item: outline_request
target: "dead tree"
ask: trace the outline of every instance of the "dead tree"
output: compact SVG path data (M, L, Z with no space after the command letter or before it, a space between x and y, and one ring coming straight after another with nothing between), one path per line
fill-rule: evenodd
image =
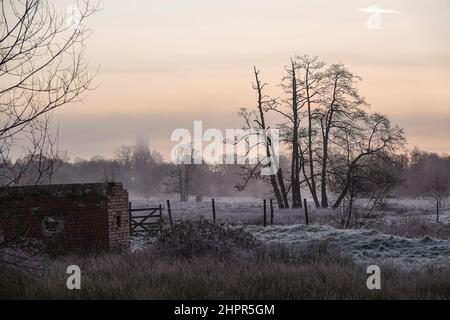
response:
M288 143L291 150L291 162L290 183L290 187L292 199L292 208L302 208L302 201L300 179L300 172L303 165L299 152L300 146L300 112L305 103L305 101L301 99L299 91L298 72L298 65L292 58L290 65L285 67L286 74L282 80L281 85L284 90L290 97L284 101L288 111L284 112L276 102L270 108L280 114L287 119L287 123L283 125L283 128L286 136L285 141Z
M252 86L258 95L256 110L249 110L243 107L240 111L240 114L244 120L244 129L256 132L257 135L270 128L266 123L265 114L271 107L274 102L274 100L263 94L264 87L268 84L262 83L259 77L259 71L254 67L255 82ZM271 166L272 164L271 160L274 155L272 153L272 142L269 136L267 139L258 139L257 145L249 145L247 149L248 154L252 148L258 148L262 143L265 151L265 159L267 163L264 165L262 159L258 159L256 165L248 166L243 166L244 171L242 183L236 185L237 190L243 190L251 179L258 178L262 178L259 173L260 169L264 166ZM278 205L281 209L290 207L289 206L287 195L281 167L278 167L276 174L271 174L268 178L273 189L274 194L277 200Z

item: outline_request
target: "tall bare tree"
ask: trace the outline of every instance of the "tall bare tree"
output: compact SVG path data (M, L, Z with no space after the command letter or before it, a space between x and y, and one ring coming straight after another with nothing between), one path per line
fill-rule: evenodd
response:
M259 77L259 71L254 67L255 82L251 85L258 95L256 110L249 110L245 108L241 109L240 114L244 120L244 128L249 130L256 129L257 135L270 128L269 127L266 122L265 113L272 108L275 101L263 93L263 91L267 84L262 82ZM244 176L244 181L236 186L238 190L243 190L251 179L258 178L264 178L259 175L259 171L262 167L274 165L271 163L272 155L271 140L268 136L267 139L258 139L257 145L249 145L248 152L254 148L258 148L263 143L263 147L265 151L266 155L265 159L259 159L256 164L249 167L245 166L243 167L245 171ZM279 208L289 208L289 204L287 196L287 192L284 181L282 170L280 166L278 166L276 174L271 174L268 178L272 186Z
M323 94L325 85L323 67L326 65L316 57L305 56L296 56L291 62L289 66L285 67L285 75L282 80L281 86L290 97L284 101L288 108L289 112L285 112L280 109L278 104L273 110L283 115L286 121L282 126L289 137L289 145L292 150L291 167L291 185L293 202L292 207L301 207L301 186L302 182L306 183L316 206L319 207L319 200L317 192L317 186L316 177L321 176L316 173L315 165L320 145L316 140L317 123L316 111L319 107L323 99ZM301 127L301 118L306 118L305 125ZM304 180L300 181L300 172L303 172Z
M303 56L296 56L297 64L302 71L303 69L303 77L300 81L300 85L303 99L307 107L306 113L308 122L307 131L307 144L306 151L308 155L309 178L306 174L306 170L303 171L314 202L317 208L319 204L316 187L316 173L314 168L315 160L314 149L315 151L315 133L313 119L314 121L314 113L315 105L318 106L321 101L321 96L323 93L323 80L324 76L322 70L325 65L324 61L319 61L318 57L310 57L305 55Z
M302 207L302 202L300 180L300 172L302 164L299 154L299 145L300 139L299 135L300 125L300 111L305 102L301 101L298 74L299 68L295 60L291 58L290 65L285 67L285 75L282 80L281 85L286 93L290 95L290 98L285 101L290 112L286 114L278 109L274 109L286 117L291 124L290 135L291 161L291 182L292 208L297 208Z
M343 65L337 64L333 64L326 70L324 78L326 82L322 101L322 105L318 112L318 118L322 140L321 146L322 150L320 158L321 166L321 207L328 207L327 183L328 167L330 151L330 146L334 130L340 132L352 127L361 110L367 105L363 97L359 95L355 85L360 78L349 71Z

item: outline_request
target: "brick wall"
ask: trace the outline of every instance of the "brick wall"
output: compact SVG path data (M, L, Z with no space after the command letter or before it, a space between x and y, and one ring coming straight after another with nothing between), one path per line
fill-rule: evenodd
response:
M121 187L123 186L115 184L111 189L111 193L108 197L108 233L109 245L111 249L120 249L129 246L130 241L129 238L130 226L128 206L128 192Z
M22 235L41 240L51 252L90 252L94 251L126 249L129 247L128 192L119 183L99 183L97 184L77 184L38 186L10 187L0 192L0 224L6 240Z

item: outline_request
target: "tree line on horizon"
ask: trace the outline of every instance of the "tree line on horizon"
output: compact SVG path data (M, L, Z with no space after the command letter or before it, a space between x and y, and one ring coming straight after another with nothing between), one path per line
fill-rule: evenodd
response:
M163 161L162 155L157 151L135 146L120 146L112 158L106 158L99 156L95 156L90 159L75 158L72 162L67 158L56 160L57 166L52 174L41 180L41 184L49 184L120 181L129 190L132 196L141 197L148 197L166 193L178 194L180 201L187 201L199 197L228 196L233 197L248 196L260 198L273 197L273 191L270 182L262 179L255 179L242 191L235 186L247 173L248 166L236 165L212 165L204 163L200 164L177 165ZM395 168L395 183L386 196L391 197L401 196L408 197L434 197L439 191L441 200L450 195L448 187L450 183L450 155L433 153L416 148L399 156L401 165ZM27 165L29 175L37 174L37 161L33 166L25 159L19 159L13 164L18 167ZM280 157L281 168L288 170L291 160L288 153ZM17 180L17 185L26 184L29 179L25 174L23 181ZM188 167L188 175L180 178L180 172ZM301 192L308 192L307 186L303 184ZM370 192L362 192L360 196L369 196ZM335 199L337 193L333 192L331 198ZM183 189L188 190L187 194L182 193Z

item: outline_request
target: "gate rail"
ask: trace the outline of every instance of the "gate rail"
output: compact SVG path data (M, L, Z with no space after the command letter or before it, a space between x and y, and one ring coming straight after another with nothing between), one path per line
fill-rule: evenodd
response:
M130 232L130 236L137 231L144 231L152 234L156 234L161 231L163 223L162 208L161 204L157 207L133 208L132 209L131 202L129 204L129 210ZM133 212L139 212L143 214L134 215Z

